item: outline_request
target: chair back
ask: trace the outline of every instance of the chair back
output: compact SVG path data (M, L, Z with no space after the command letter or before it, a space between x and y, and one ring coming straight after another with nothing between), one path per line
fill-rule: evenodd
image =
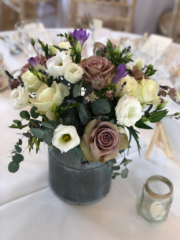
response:
M174 41L179 42L180 42L180 34L178 37L177 35L177 31L178 33L177 28L179 27L180 21L180 0L175 0L174 11L173 9L172 24L172 28L171 37L172 37Z
M89 28L88 24L85 17L85 14L90 14L94 19L98 19L103 21L103 26L114 30L131 32L132 30L132 26L134 15L136 3L136 0L71 0L70 11L71 17L70 15L71 21L71 27L78 28L82 27L83 28Z

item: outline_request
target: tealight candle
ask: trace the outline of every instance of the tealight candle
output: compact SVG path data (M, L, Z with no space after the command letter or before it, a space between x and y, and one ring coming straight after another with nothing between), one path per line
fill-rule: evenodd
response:
M172 201L173 193L173 186L171 182L166 178L161 176L153 176L149 178L148 178L144 186L142 194L141 202L140 206L139 215L151 223L161 222L162 221L166 220ZM162 194L165 190L166 194Z

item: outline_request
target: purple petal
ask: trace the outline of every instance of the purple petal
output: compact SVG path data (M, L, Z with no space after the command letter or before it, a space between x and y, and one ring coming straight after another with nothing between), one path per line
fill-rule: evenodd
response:
M121 64L117 67L116 71L117 70L116 74L112 81L113 83L117 84L119 82L120 78L124 78L126 75L127 77L128 71L126 71L127 69L126 70L126 65L125 64Z
M76 43L77 43L79 40L82 47L84 43L88 38L89 36L90 35L86 33L86 30L80 29L79 30L75 29L74 30L71 34L71 36L75 39Z
M33 67L36 68L39 64L38 60L36 58L32 57L28 59L29 64Z

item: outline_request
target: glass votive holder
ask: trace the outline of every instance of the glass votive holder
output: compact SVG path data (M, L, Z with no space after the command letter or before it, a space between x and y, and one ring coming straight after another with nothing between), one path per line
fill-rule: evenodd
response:
M155 223L165 221L168 215L169 210L173 199L173 185L170 180L162 176L155 175L148 178L144 184L142 194L139 211L139 215L149 222L151 223Z

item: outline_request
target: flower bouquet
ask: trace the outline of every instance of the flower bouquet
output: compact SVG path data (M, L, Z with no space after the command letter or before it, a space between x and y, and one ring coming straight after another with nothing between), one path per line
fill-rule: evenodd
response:
M136 128L152 129L147 124L150 122L155 123L168 116L168 111L164 108L167 103L163 98L168 95L172 98L175 98L175 91L165 86L159 86L158 82L151 77L156 71L152 65L143 68L142 60L140 59L133 63L130 47L121 50L119 45L115 47L109 39L106 46L97 41L94 45L93 55L85 60L81 54L82 46L89 36L85 30L75 30L70 34L58 34L67 40L61 43L57 46L49 46L38 40L43 50L43 56L37 53L37 57L29 59L27 64L23 67L21 75L15 80L7 71L10 80L10 86L12 90L10 97L10 102L14 108L19 110L28 105L31 107L30 111L20 111L21 120L14 120L10 128L27 129L16 144L12 154L12 160L8 167L10 172L16 172L19 168L19 164L24 158L21 153L22 137L28 138L28 145L29 153L34 147L38 153L41 143L45 142L49 147L52 152L57 150L65 154L71 152L80 158L82 166L100 162L107 165L107 174L111 175L113 179L119 175L123 178L127 178L128 172L127 165L132 161L125 158L120 164L116 166L116 157L130 147L131 139L134 138L140 152L139 134ZM31 43L35 50L35 41L31 38ZM125 168L120 172L118 171L122 165ZM178 116L178 113L170 116ZM22 121L26 121L25 125Z

